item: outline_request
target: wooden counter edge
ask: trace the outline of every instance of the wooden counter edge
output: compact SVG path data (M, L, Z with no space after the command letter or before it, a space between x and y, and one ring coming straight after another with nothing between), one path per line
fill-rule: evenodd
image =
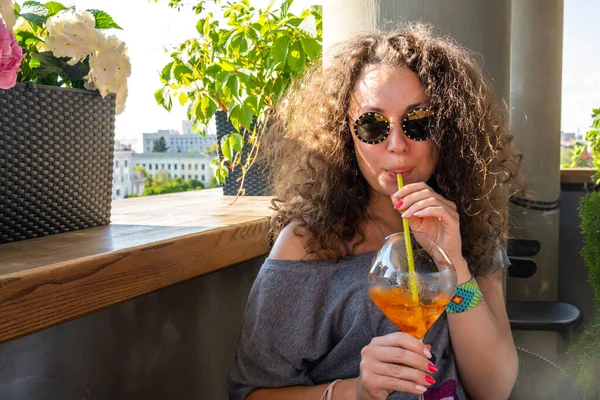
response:
M174 238L138 247L121 250L92 257L87 257L50 266L3 276L0 280L0 344L95 312L153 291L267 254L269 250L266 239L268 230L268 218L264 217L248 222Z

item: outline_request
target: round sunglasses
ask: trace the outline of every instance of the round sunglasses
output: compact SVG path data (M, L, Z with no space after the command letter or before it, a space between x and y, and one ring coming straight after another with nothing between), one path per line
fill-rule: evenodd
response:
M368 112L359 116L354 123L354 131L358 139L369 144L376 144L381 142L389 136L391 122L388 121L386 117L377 112ZM404 133L409 139L417 141L423 141L429 139L431 135L431 127L434 122L434 114L429 108L420 108L411 111L405 116L401 122Z

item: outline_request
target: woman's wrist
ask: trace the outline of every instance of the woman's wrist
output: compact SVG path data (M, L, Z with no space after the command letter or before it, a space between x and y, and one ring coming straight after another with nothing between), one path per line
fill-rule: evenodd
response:
M470 281L473 276L472 275L468 267L466 260L461 256L457 261L452 260L457 276L457 282L459 286L466 283Z
M340 380L336 383L335 388L333 392L332 400L337 400L356 399L356 389L357 377L352 379L348 379Z

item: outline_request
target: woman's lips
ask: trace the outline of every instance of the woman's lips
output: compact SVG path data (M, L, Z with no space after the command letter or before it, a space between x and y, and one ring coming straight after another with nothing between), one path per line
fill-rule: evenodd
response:
M407 175L409 175L412 170L410 169L408 170L386 170L387 174L392 178L395 180L396 178L397 173L401 173L404 179Z

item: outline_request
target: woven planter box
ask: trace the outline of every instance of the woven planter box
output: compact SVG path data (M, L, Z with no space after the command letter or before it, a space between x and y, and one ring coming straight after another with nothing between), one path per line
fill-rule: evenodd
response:
M269 195L269 191L267 183L267 174L264 167L256 163L249 169L244 180L245 196L262 196ZM241 175L241 166L237 166L229 175L223 188L223 194L230 196L237 195L241 181L237 182ZM218 144L220 144L221 138L234 130L233 126L227 117L226 113L222 111L216 111L216 123ZM247 156L252 146L246 142L243 147L242 152L242 166L245 162ZM219 156L222 157L222 154L219 146Z
M113 95L104 99L96 92L30 84L19 84L14 88L0 91L0 180L0 243L5 243L103 225L110 224L114 143L115 100Z

